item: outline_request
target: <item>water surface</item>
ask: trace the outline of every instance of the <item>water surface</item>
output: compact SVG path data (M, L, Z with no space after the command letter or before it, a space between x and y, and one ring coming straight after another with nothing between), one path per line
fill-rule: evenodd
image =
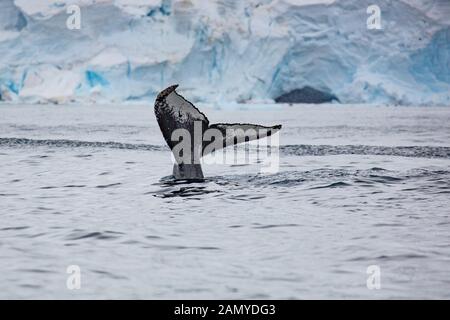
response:
M349 106L300 106L267 108L250 106L234 110L204 109L211 122L255 122L263 124L282 124L279 173L261 175L258 161L245 165L204 165L206 182L176 183L168 178L172 169L170 153L163 141L150 106L9 106L1 105L0 110L0 281L0 298L209 298L269 298L450 298L450 220L449 216L450 178L450 108L409 108ZM81 269L81 290L69 290L66 286L68 265L78 265ZM381 268L381 290L368 290L366 269L372 264Z

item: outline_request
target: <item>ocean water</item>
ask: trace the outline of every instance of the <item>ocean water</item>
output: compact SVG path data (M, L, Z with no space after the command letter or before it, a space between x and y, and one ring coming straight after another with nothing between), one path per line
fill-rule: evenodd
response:
M259 160L244 164L204 164L205 182L177 183L168 178L172 170L170 151L166 148L150 105L146 106L51 106L0 105L0 298L63 298L236 299L362 298L367 299L394 298L450 298L450 108L359 106L243 106L239 108L202 108L212 122L253 122L263 124L281 124L278 173L261 174ZM72 265L79 266L81 285L79 289L69 290L67 268ZM367 287L368 268L375 265L379 272L379 290Z

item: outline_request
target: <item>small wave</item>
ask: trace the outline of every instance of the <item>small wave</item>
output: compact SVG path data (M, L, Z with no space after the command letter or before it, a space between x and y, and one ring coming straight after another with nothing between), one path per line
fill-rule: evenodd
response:
M70 234L67 238L67 240L72 240L70 241L92 238L100 240L110 240L119 238L122 233L118 232L111 231L97 232L89 232L78 230Z
M413 186L422 193L433 194L448 193L450 189L448 182L450 178L450 171L429 169L422 168L403 171L389 170L378 167L367 169L319 169L303 171L284 171L269 175L250 175L246 174L238 175L213 176L200 181L186 181L174 180L171 176L162 178L159 182L152 184L160 190L152 190L144 193L160 198L180 198L197 200L207 196L220 198L224 197L233 201L253 201L267 198L271 191L275 191L281 194L288 193L284 188L298 187L303 190L328 189L353 189L370 188L370 194L383 193L379 188L386 185L406 185ZM389 198L383 198L384 201L393 200ZM404 191L408 191L408 188L400 188Z
M450 147L438 146L377 146L355 145L284 145L279 147L282 154L294 156L317 156L340 155L350 154L355 155L377 155L428 158L450 158ZM82 147L97 148L105 148L150 151L168 151L168 147L160 145L124 143L111 141L106 142L73 140L63 139L40 139L18 138L0 138L0 146L5 147L34 147L38 146L76 148Z
M211 177L210 180L223 184L239 183L241 185L247 185L267 187L274 186L286 187L302 185L309 187L309 189L332 188L338 188L352 186L368 187L378 185L402 183L407 180L428 179L434 179L438 182L445 181L445 184L441 187L447 190L448 186L446 181L450 175L450 171L426 169L416 169L404 171L393 171L380 168L372 168L364 170L336 169L319 169L304 171L285 171L270 175L262 175L250 176L246 175L230 176Z
M330 188L334 188L350 186L350 184L343 182L339 181L341 182L336 182L321 186L312 187L311 189L315 189Z
M96 188L107 188L115 186L121 185L121 183L110 183L112 184L102 185L97 185Z
M370 174L369 176L373 181L378 182L386 183L393 182L401 181L403 179L398 177L393 176L381 175Z
M42 274L47 274L52 273L52 271L44 269L32 268L28 269L19 269L18 271L22 272L26 272Z
M293 227L297 227L300 225L296 224L271 224L267 225L258 225L253 227L253 229L267 229L278 228Z
M197 187L182 187L175 190L165 189L160 191L153 194L155 197L166 198L179 197L183 197L192 198L193 196L197 196L206 195L206 194L220 192L217 190L209 190L205 187L195 186Z
M62 139L39 139L17 138L0 138L0 146L5 147L31 147L44 146L48 147L71 148L78 148L82 147L95 148L101 148L124 149L133 150L156 151L168 150L168 148L164 146L155 145L147 144L136 144L116 142L109 141L108 142L85 141Z
M96 270L92 270L92 272L100 275L103 276L107 277L114 280L124 280L128 279L127 277L120 275L118 275L114 273L103 270L99 270L95 269Z
M352 154L355 155L373 155L394 156L409 157L432 158L450 158L450 147L436 146L377 146L355 145L339 145L335 146L329 145L286 145L280 147L281 152L286 155L307 156L315 155L315 156L338 155Z
M30 227L28 226L18 226L16 227L5 227L0 229L0 231L11 231L22 230L27 229Z

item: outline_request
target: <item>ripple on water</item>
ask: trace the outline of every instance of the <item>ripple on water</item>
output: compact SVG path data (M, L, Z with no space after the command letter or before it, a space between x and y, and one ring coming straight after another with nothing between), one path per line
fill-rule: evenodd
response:
M125 280L129 279L125 276L116 274L115 273L104 270L101 270L95 269L90 271L94 273L97 274L98 274L107 278L109 278L115 280Z
M311 189L316 189L331 188L335 188L346 187L351 186L351 184L344 182L340 181L338 182L334 182L326 185L318 186L310 188Z
M11 231L22 230L30 228L29 226L17 226L13 227L8 227L0 228L0 231Z
M175 189L175 190L167 188L156 192L150 192L151 195L152 193L155 197L166 198L170 198L177 197L190 198L194 196L199 196L214 193L221 192L218 190L210 190L203 186L196 186L194 187L180 187Z
M270 224L266 225L258 225L251 228L256 229L265 229L280 228L293 227L297 227L300 225L298 224Z
M142 247L147 248L154 248L164 250L208 250L206 251L215 250L220 250L220 248L219 247L209 246L190 246L180 245L160 244L153 244L149 245L147 244Z
M97 185L96 188L108 188L120 185L123 183L110 183L112 184L101 185Z
M106 240L112 240L120 238L123 234L124 233L114 231L94 232L79 231L75 231L70 234L70 235L66 237L66 240L71 240L71 241L87 239Z
M217 194L213 197L226 196L227 201L252 201L264 199L276 191L279 195L283 193L281 188L299 187L304 190L344 188L372 188L366 195L374 195L383 193L382 185L404 184L408 182L412 186L415 180L432 176L440 182L450 176L450 172L441 170L417 169L406 171L392 171L379 167L374 167L365 170L357 169L319 169L303 171L283 171L270 175L240 175L216 176L200 181L191 181L175 180L171 177L166 177L153 185L161 187L158 191L145 192L156 197L165 198L171 198L200 199L207 194ZM431 185L426 192L449 193L448 182L442 186ZM288 197L292 194L292 190L284 192ZM268 192L261 192L261 188L265 188ZM422 184L420 190L424 189Z

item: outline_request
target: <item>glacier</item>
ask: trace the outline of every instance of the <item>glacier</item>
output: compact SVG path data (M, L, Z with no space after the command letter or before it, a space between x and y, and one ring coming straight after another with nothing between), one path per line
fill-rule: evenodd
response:
M171 84L180 84L180 90L193 101L225 105L236 103L273 103L276 98L297 89L309 87L337 97L340 103L376 103L402 105L450 105L450 0L156 0L38 0L0 0L0 101L10 103L123 103L128 102L151 103L158 91ZM367 29L367 8L375 3L381 10L381 30ZM81 28L72 30L66 26L68 5L79 4Z

